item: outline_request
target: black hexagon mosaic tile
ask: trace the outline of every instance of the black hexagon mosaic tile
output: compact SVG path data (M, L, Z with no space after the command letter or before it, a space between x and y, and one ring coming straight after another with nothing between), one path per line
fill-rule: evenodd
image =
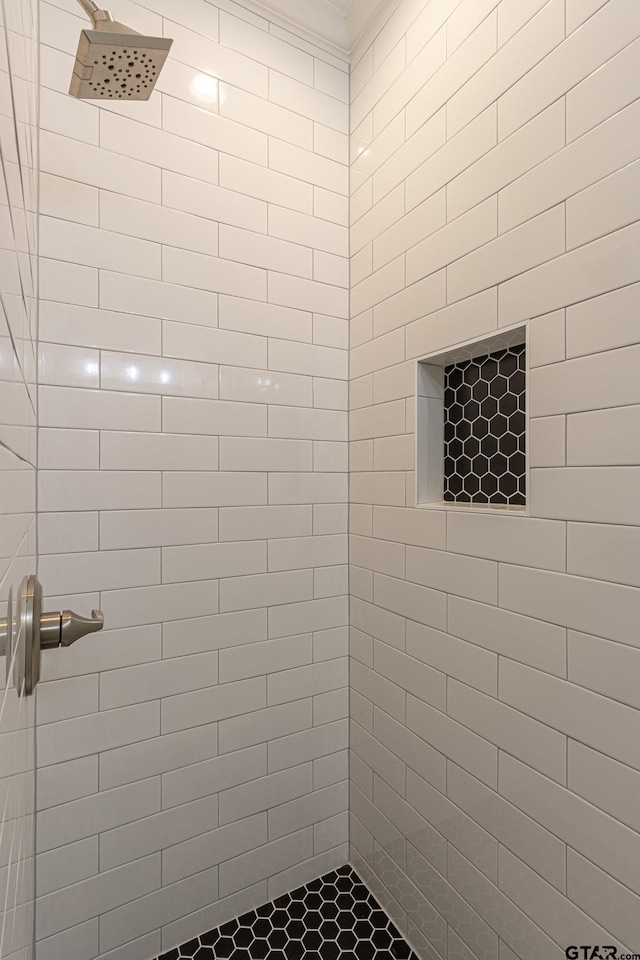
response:
M344 960L348 957L358 960L417 960L409 946L351 867L345 866L226 924L163 955L159 960L276 960L297 960L314 957L324 960Z
M445 430L444 501L524 506L526 502L526 394L526 360L525 345L520 345L445 367Z

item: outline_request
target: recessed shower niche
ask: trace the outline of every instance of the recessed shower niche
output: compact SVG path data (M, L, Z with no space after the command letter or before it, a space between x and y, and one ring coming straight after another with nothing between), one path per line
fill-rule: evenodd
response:
M499 509L521 512L525 510L527 481L526 436L526 326L515 328L418 360L417 463L417 505L464 506L472 508Z

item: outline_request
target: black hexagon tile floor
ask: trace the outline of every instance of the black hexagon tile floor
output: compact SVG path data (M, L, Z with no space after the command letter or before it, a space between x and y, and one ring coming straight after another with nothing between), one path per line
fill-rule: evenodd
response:
M163 955L159 960L274 960L300 960L313 957L330 960L354 957L358 960L416 960L415 955L352 868L345 866L310 883Z

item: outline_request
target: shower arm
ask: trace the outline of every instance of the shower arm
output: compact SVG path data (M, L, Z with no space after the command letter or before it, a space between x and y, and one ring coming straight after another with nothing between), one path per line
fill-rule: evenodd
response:
M110 12L99 8L97 4L91 0L76 0L90 18L92 20L94 27L98 28L100 24L109 23L113 22L114 18Z

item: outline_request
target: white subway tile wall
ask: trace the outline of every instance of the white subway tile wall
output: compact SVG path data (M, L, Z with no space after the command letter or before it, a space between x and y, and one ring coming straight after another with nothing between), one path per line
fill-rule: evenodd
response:
M639 379L638 140L640 8L635 0L403 0L388 7L352 53L350 470L351 860L424 960L561 960L570 945L614 943L626 953L640 950L640 823L632 799L639 784L638 626L640 611L638 553ZM528 321L529 516L416 506L414 462L416 360L521 321Z
M120 0L113 14L139 31L174 38L172 54L149 104L75 102L66 95L83 15L73 1L42 0L42 240L40 574L51 607L103 608L107 630L59 654L45 654L39 700L38 953L41 960L147 960L280 893L289 876L293 887L347 861L348 581L348 63L293 37L232 1Z
M0 618L6 619L13 599L13 611L22 579L36 570L36 515L37 403L36 370L38 307L38 0L16 0L0 6ZM24 695L24 686L14 684L14 665L24 657L24 635L20 632L23 641L5 665L5 641L3 636L0 657L0 959L30 960L33 956L35 853L35 697ZM92 851L80 850L72 869L65 865L72 884L86 870Z

